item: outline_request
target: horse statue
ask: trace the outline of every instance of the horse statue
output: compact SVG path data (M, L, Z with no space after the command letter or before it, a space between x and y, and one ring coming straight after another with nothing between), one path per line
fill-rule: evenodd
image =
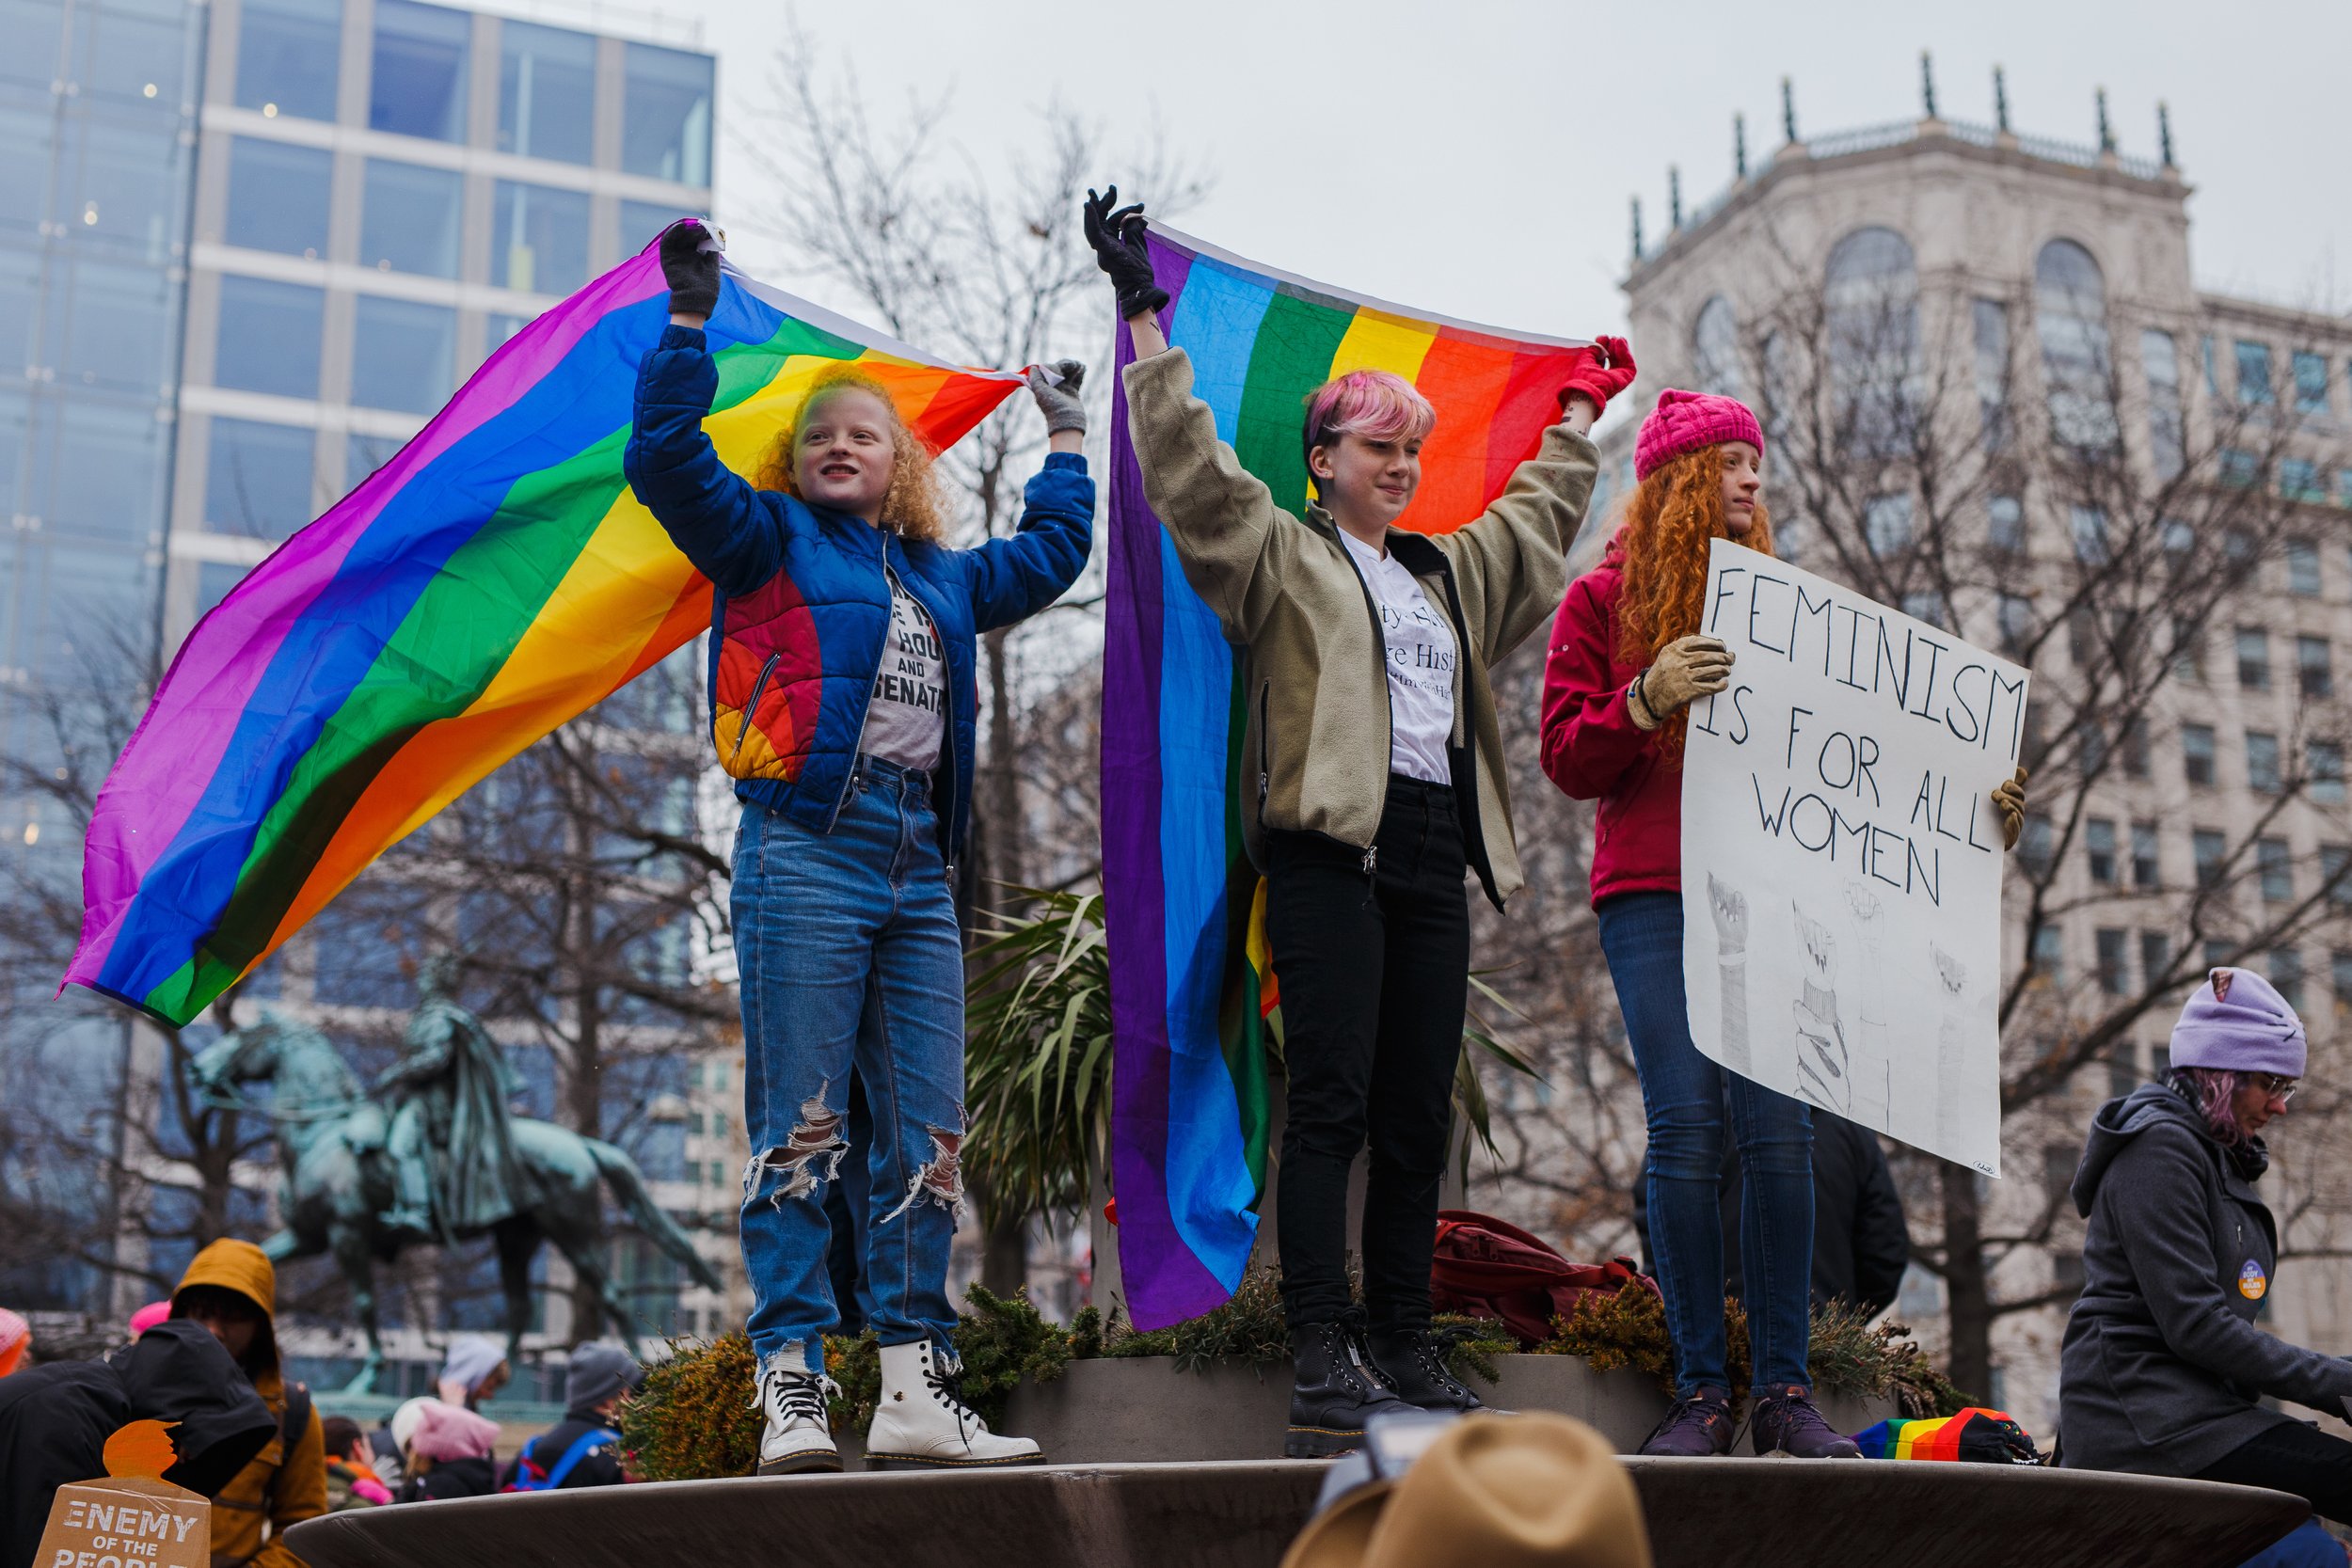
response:
M262 1244L274 1264L331 1252L350 1287L368 1346L364 1364L346 1392L372 1392L384 1359L373 1275L375 1262L392 1262L404 1245L421 1239L414 1231L386 1226L382 1217L394 1203L395 1176L385 1151L388 1120L330 1041L318 1030L266 1010L258 1023L227 1034L195 1057L188 1071L197 1095L212 1105L272 1117L282 1171L284 1227ZM529 1317L531 1263L543 1240L552 1242L595 1293L633 1353L639 1344L627 1307L600 1260L602 1182L642 1232L707 1289L721 1290L722 1282L677 1225L652 1201L635 1162L618 1147L542 1120L516 1117L510 1123L518 1179L513 1212L454 1232L460 1241L488 1233L496 1243L505 1306L509 1360L516 1360ZM245 1083L269 1083L275 1091L267 1103L247 1102L232 1091Z

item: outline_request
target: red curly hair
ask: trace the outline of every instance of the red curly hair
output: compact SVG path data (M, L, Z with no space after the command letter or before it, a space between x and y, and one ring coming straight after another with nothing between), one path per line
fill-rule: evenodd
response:
M1630 665L1647 665L1667 643L1699 630L1708 563L1708 541L1731 537L1723 497L1723 443L1682 452L1651 470L1629 499L1615 544L1622 554L1622 584L1615 609L1618 660ZM1737 542L1769 556L1773 552L1770 517L1759 499L1750 529ZM1657 733L1662 754L1678 758L1685 734L1688 707L1672 714Z

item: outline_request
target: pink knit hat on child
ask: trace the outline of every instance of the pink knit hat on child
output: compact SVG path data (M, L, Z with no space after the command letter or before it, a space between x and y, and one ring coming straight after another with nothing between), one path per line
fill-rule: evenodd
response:
M1744 441L1761 450L1764 444L1758 420L1744 404L1730 397L1669 388L1661 392L1656 405L1644 421L1637 435L1634 466L1637 482L1663 464L1689 451L1730 441Z

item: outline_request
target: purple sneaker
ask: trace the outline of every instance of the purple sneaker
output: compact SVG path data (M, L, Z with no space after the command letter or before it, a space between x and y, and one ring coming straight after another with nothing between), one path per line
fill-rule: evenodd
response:
M1639 1451L1643 1456L1711 1457L1729 1453L1736 1433L1727 1392L1704 1386L1690 1397L1677 1400Z
M1793 1386L1777 1394L1760 1395L1756 1400L1751 1421L1752 1445L1756 1455L1776 1455L1802 1458L1860 1458L1860 1449L1853 1440L1832 1430L1803 1387Z

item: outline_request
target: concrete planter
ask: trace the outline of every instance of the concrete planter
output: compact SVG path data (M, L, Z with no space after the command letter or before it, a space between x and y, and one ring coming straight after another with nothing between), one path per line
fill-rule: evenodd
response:
M1076 1360L1052 1384L1020 1386L1009 1397L1003 1431L1038 1439L1052 1463L1199 1462L1279 1458L1287 1420L1290 1379L1286 1363L1261 1367L1221 1363L1204 1372L1178 1372L1173 1357ZM1632 1452L1663 1415L1667 1402L1648 1378L1629 1369L1598 1373L1577 1356L1513 1354L1497 1357L1499 1381L1473 1380L1481 1398L1502 1408L1555 1410L1592 1424L1622 1452ZM1824 1398L1823 1412L1838 1430L1853 1432L1894 1414L1891 1402Z

